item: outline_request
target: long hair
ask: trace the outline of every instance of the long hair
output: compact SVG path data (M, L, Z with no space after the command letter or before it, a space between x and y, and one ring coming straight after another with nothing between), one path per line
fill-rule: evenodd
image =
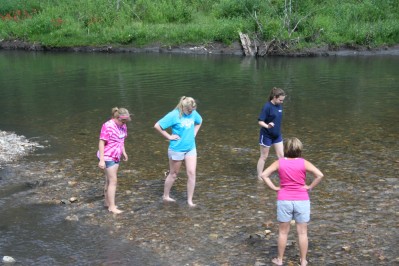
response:
M180 99L180 100L175 109L178 109L180 117L182 117L183 116L184 108L188 108L195 109L197 106L196 101L191 97L182 96Z
M270 101L274 98L276 97L277 98L281 96L286 96L285 92L281 88L273 87L270 93L269 97L269 101Z

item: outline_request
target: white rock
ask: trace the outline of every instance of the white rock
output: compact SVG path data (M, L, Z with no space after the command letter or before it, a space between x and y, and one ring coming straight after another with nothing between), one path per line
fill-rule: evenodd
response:
M8 256L4 256L3 258L3 262L6 263L14 263L15 261L16 260L12 257Z

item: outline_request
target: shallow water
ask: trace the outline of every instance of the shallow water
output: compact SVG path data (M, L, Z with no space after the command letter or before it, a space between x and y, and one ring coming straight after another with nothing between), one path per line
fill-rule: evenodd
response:
M41 143L45 148L0 170L0 254L14 257L19 265L240 265L269 264L271 258L276 255L277 224L275 220L275 194L256 180L256 164L259 154L257 116L272 86L284 87L288 94L284 107L283 135L300 137L305 147L304 155L324 172L326 178L312 193L312 221L309 226L309 258L314 265L392 265L398 262L398 162L399 57L303 58L270 58L258 60L235 57L138 54L67 54L6 52L0 53L0 110L3 115L0 121L0 129L16 132ZM197 140L198 154L197 185L194 200L199 206L191 210L186 203L186 175L182 172L172 191L176 204L161 203L164 173L167 169L166 142L153 129L154 123L175 106L181 95L192 96L199 101L198 110L205 119ZM97 169L96 152L100 126L109 117L112 106L124 106L134 113L126 145L130 160L120 166L117 205L126 212L115 218L102 207L102 173ZM286 253L286 262L298 261L294 226ZM78 203L59 204L71 197L78 197ZM75 215L79 221L69 221L64 218ZM272 235L263 236L264 229L271 229ZM267 164L276 159L272 151ZM349 245L350 251L342 250Z

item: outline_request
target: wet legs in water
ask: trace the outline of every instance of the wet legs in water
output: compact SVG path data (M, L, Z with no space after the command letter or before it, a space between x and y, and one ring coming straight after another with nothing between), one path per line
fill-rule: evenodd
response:
M123 211L119 210L115 204L115 198L117 183L117 172L119 165L117 164L105 169L105 183L104 190L105 202L105 206L108 207L108 210L113 213L118 214L122 212Z
M261 175L264 169L265 163L268 157L270 149L270 147L260 145L260 156L258 160L257 166L257 170L258 180L262 180L261 177ZM273 144L276 154L277 158L281 158L284 157L284 151L283 142L281 142Z
M283 258L285 250L287 243L288 234L290 230L290 222L285 222L287 223L280 223L279 225L278 248L278 257L273 259L272 262L277 265L283 265ZM306 266L308 262L306 258L307 254L308 246L307 227L307 223L297 223L297 228L298 238L300 253L300 258L301 266Z
M188 178L187 183L187 202L190 207L194 207L193 198L196 180L196 170L197 156L185 156L185 164ZM170 168L169 173L166 178L164 188L163 200L169 202L174 202L175 200L170 197L170 191L176 179L183 161L176 161L169 158L169 162Z

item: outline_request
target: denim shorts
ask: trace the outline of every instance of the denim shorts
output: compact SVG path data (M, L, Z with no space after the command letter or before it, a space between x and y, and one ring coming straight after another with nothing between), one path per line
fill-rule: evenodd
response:
M169 158L175 161L182 161L187 156L197 156L197 153L195 148L191 150L186 152L180 152L174 151L170 149L168 149L168 158Z
M281 134L277 137L276 138L272 138L269 136L264 134L260 134L259 140L259 144L262 146L270 147L274 144L279 143L283 141L282 135Z
M298 200L294 201L284 200L278 200L277 203L277 220L280 222L288 222L292 220L294 220L298 223L306 223L310 221L310 201L308 200Z
M119 164L119 162L111 161L105 161L105 164L106 168L109 168L117 164Z

